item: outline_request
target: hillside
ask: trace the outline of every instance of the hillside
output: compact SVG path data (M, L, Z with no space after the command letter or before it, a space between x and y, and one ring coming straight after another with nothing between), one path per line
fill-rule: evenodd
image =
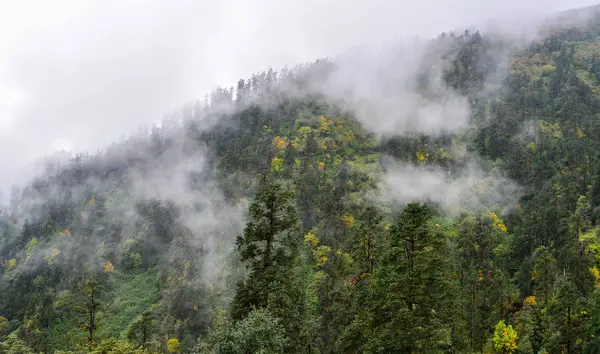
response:
M557 28L521 47L508 39L472 32L444 34L430 41L375 53L356 53L334 60L326 59L278 72L270 70L239 81L235 89L217 88L206 101L184 108L148 132L116 142L96 155L80 155L63 164L50 166L23 190L16 190L0 216L0 353L533 353L599 353L600 347L600 14L595 7L577 10L583 20Z

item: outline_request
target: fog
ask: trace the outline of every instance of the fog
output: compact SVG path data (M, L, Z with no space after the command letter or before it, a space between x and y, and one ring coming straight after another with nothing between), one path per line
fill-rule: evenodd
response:
M524 1L485 2L473 0L442 1L428 0L418 2L305 0L280 2L272 0L248 2L233 0L214 2L185 0L176 2L158 1L76 1L58 0L50 3L42 1L0 2L0 166L0 188L6 192L10 185L30 177L32 163L62 148L70 151L95 150L120 137L157 121L183 104L202 97L216 85L233 86L238 79L269 67L278 68L313 60L318 57L333 56L357 45L382 43L399 37L432 37L444 31L473 26L511 29L523 19L533 20L560 10L589 5L592 1Z

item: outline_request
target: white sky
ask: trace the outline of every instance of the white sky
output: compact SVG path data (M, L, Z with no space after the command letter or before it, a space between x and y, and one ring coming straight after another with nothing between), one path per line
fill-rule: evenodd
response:
M137 129L141 125L161 120L162 116L203 95L217 85L234 86L238 79L269 67L277 69L325 56L333 56L355 45L384 42L397 37L434 36L443 31L483 24L492 19L503 19L503 23L515 23L517 18L542 16L567 9L591 5L596 1L574 0L510 0L498 1L476 0L257 0L253 1L233 0L170 0L52 0L0 0L0 190L23 178L26 168L35 160L57 149L95 149Z

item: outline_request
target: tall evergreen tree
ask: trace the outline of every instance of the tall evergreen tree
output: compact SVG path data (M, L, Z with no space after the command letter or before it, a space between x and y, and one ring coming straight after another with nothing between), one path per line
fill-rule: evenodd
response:
M291 265L295 252L294 248L297 241L293 238L299 238L297 217L292 200L292 194L276 184L267 184L257 192L255 199L249 208L249 220L242 236L238 237L236 242L241 260L246 266L249 272L246 280L238 285L238 289L232 304L232 317L236 320L242 319L254 308L266 307L277 288L275 283Z

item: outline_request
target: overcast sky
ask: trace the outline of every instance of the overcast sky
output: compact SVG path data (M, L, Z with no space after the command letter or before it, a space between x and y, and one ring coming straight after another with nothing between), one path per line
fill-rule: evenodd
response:
M543 16L557 11L595 4L589 0L509 0L499 1L477 0L253 0L174 1L142 0L56 0L50 1L0 0L0 190L23 176L23 168L44 155L60 148L73 150L96 149L145 124L160 120L162 116L203 95L216 85L234 86L239 78L272 67L276 69L326 56L333 56L355 45L384 42L397 37L431 37L448 30L483 24L494 19L511 20Z

